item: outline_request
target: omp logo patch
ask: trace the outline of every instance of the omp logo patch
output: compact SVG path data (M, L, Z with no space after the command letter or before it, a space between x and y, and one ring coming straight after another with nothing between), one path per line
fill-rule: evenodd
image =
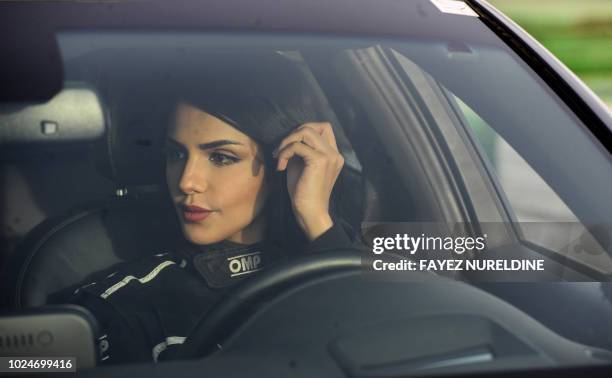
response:
M251 273L260 270L261 260L261 254L258 250L257 252L235 256L227 258L228 262L228 267L230 272L230 276L233 277Z

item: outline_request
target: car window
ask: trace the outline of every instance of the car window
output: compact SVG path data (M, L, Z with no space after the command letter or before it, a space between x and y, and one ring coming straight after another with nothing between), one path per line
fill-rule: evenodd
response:
M487 166L490 167L509 204L510 210L516 218L524 240L586 265L604 273L612 272L612 260L604 248L564 202L537 172L498 134L484 120L459 98L454 96L465 119L484 152L484 157L488 162ZM581 240L582 246L575 248L568 248L568 239L559 236L570 234L570 239Z
M610 177L603 178L598 172L604 171L605 159L598 151L602 146L584 131L585 127L524 63L516 59L513 52L503 48L493 49L487 46L465 44L413 42L387 49L364 51L360 59L364 66L373 66L368 73L381 81L388 80L376 65L390 64L397 71L398 79L405 87L397 87L397 91L407 93L404 98L393 99L396 115L408 109L417 109L401 122L419 148L435 139L446 144L437 150L421 151L421 163L427 165L428 180L436 183L432 191L445 184L435 174L446 169L465 190L455 189L458 200L467 200L464 214L446 214L448 218L478 219L483 226L489 222L503 222L515 226L516 235L521 241L540 247L538 251L561 262L568 261L604 274L610 273L609 230L598 221L605 218L593 200L588 212L583 206L591 202L589 190L599 191ZM490 241L500 245L510 242L501 236L500 228L488 235L498 235L499 239ZM443 161L448 167L436 167L429 154L438 155L438 162ZM376 62L376 53L386 55L387 61ZM442 209L451 209L453 202L441 204ZM461 131L465 122L470 128L464 136ZM416 138L421 133L432 133L422 140ZM394 94L388 87L384 96L391 98ZM593 168L588 170L581 169L582 165ZM450 187L443 190L448 193L454 189Z

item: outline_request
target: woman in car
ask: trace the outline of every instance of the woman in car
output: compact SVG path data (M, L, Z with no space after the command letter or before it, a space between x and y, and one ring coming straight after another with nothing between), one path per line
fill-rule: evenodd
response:
M173 358L198 319L235 284L293 255L320 253L352 244L358 239L353 229L339 214L334 186L342 171L344 161L339 151L331 124L325 121L320 105L299 68L285 57L275 53L259 54L212 54L194 71L182 69L168 81L165 91L169 95L168 124L165 135L165 176L169 196L174 205L185 241L178 249L119 265L111 274L52 296L51 302L66 302L78 304L90 310L98 320L102 331L98 341L101 363L114 363L167 360Z

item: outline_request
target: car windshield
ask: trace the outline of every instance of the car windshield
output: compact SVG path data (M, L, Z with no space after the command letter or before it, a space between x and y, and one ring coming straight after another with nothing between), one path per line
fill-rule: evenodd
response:
M184 177L195 163L197 132L188 135L182 125L204 109L220 122L241 128L243 117L257 130L274 118L257 118L271 103L260 94L222 98L216 95L239 87L251 94L245 70L267 72L266 62L279 59L302 74L308 102L319 104L319 114L305 112L308 122L330 125L344 165L333 188L334 222L355 233L350 239L362 262L357 281L312 281L251 309L252 317L230 328L220 351L243 357L255 353L263 336L286 350L260 347L273 354L269 360L308 364L332 363L340 371L371 375L469 371L540 366L582 365L609 361L612 336L605 321L610 312L612 292L605 282L612 276L609 216L612 212L610 156L584 123L538 73L473 14L457 14L432 17L415 16L415 34L408 38L206 32L69 30L56 34L63 64L64 87L48 104L3 104L2 156L3 258L51 244L49 256L36 261L29 276L23 272L21 285L33 293L19 298L23 307L45 305L48 295L89 283L100 272L122 275L99 296L112 299L136 280L144 285L166 267L123 272L116 265L174 251L175 243L208 244L205 233L190 234L185 222L203 222L199 210L173 207L172 166L182 159L174 192L207 191ZM247 155L228 146L213 156L216 168L206 168L222 185L216 202L181 204L213 207L211 216L244 183L220 172ZM227 258L230 278L257 271L261 258L250 250ZM154 362L162 363L172 344L183 344L186 334L166 334L157 338L149 334ZM222 287L224 278L215 274L216 265L209 261L195 266L210 287ZM254 81L267 93L292 86L279 71L278 79ZM164 294L179 297L189 284L180 282ZM463 286L440 289L431 276ZM184 98L202 92L203 108ZM178 91L184 104L168 113ZM70 223L61 236L44 236ZM344 303L360 303L352 311L340 310ZM258 109L242 109L253 97ZM94 221L87 220L98 208L104 210ZM149 315L141 315L142 327L148 327ZM146 306L165 302L157 298ZM161 319L167 314L152 310Z

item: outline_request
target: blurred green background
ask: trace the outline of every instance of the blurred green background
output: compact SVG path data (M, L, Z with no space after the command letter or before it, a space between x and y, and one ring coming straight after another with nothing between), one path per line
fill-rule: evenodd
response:
M540 42L563 62L574 72L597 94L612 108L612 0L487 0L493 5L515 21Z

